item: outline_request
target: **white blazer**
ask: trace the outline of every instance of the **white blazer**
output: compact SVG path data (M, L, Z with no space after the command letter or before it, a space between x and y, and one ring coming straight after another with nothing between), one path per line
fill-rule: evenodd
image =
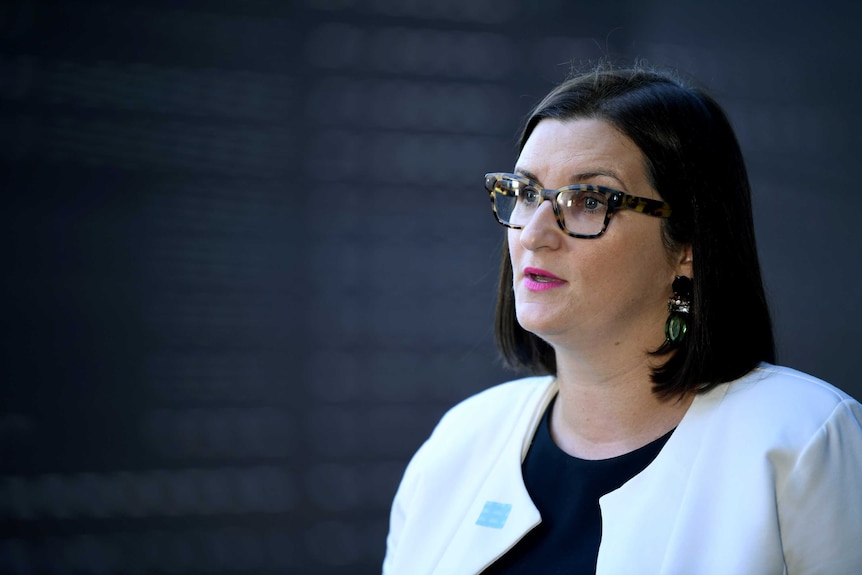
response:
M811 574L862 575L862 405L830 384L791 369L764 364L744 377L698 396L658 456L645 470L600 500L603 529L596 574L731 575ZM539 420L557 390L552 377L534 377L502 384L467 399L447 413L407 467L392 508L383 573L387 575L452 575L480 573L542 520L524 486L520 468Z

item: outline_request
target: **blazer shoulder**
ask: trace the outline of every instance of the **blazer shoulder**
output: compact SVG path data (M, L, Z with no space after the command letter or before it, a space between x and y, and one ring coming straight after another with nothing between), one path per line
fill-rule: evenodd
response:
M859 403L846 393L829 383L806 373L787 367L768 364L764 363L742 378L728 384L727 392L722 403L733 412L745 412L769 425L780 425L782 421L792 427L812 431L821 427L838 412L849 408L850 412L860 412Z
M731 384L741 388L748 387L757 388L759 392L770 395L777 394L787 398L791 401L812 401L825 407L837 405L848 401L856 402L850 395L831 384L817 377L789 367L762 363L749 374Z

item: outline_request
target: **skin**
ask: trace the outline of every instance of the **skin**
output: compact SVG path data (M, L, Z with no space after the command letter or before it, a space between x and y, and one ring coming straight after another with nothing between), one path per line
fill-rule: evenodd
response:
M594 240L569 237L557 225L550 202L544 202L528 225L521 230L509 230L508 242L513 271L517 318L520 324L552 345L556 353L560 392L551 415L551 432L557 444L568 454L586 459L603 459L627 453L649 443L677 426L694 396L662 401L651 392L650 369L658 359L647 354L662 345L671 285L676 275L692 275L691 247L685 246L670 254L661 240L661 219L625 210L615 213L604 235ZM647 179L644 156L634 143L608 123L597 119L560 120L544 119L537 125L518 158L515 171L533 179L548 189L579 183L591 183L611 187L639 197L661 199ZM563 280L555 289L532 291L526 285L523 271L527 266L546 270Z

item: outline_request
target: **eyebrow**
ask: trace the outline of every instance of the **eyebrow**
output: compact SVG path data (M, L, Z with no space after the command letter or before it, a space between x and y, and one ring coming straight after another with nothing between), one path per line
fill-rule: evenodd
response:
M625 184L617 174L617 173L611 170L593 170L574 174L570 177L570 181L575 182L579 182L600 176L609 177L617 181L624 190L626 188ZM519 168L515 168L515 173L521 175L541 184L540 179L534 174L528 170Z
M538 183L541 183L538 177L530 171L525 169L521 169L516 167L514 173L525 177Z

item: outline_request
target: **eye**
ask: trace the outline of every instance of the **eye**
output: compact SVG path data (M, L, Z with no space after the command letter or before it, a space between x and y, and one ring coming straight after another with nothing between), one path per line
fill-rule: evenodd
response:
M580 208L584 213L603 212L605 211L606 203L607 201L605 197L599 193L595 192L588 192L583 193L580 197L578 203L580 204Z
M601 208L601 202L595 197L586 197L583 202L585 210L591 211Z
M577 218L594 217L603 218L607 210L607 198L600 192L588 189L581 191L575 191L564 194L561 200L560 205L564 212L565 216L571 219Z
M541 194L533 188L527 187L522 190L519 194L519 202L529 206L534 206L538 204L541 200Z

